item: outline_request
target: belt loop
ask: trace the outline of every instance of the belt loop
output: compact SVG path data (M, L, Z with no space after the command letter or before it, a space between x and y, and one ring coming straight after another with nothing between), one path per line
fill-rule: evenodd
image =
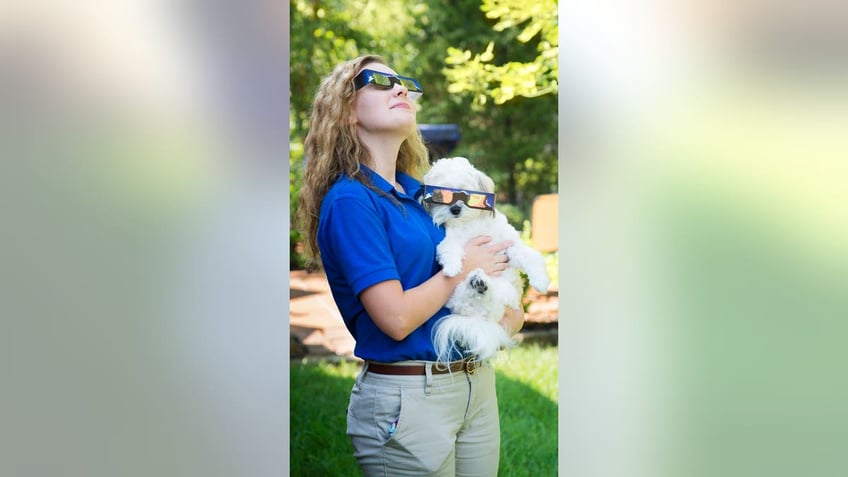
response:
M369 362L370 361L364 361L362 369L359 374L356 378L355 381L355 386L359 386L364 378L368 370Z
M433 378L432 377L432 362L426 362L425 365L425 396L429 396L431 392Z

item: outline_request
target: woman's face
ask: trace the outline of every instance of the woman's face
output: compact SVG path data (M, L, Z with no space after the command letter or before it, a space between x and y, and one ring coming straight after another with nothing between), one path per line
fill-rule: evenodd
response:
M416 126L416 109L415 102L410 97L406 88L398 84L393 84L391 89L384 89L371 84L367 84L356 92L354 103L354 116L358 129L364 132L372 134L397 132L406 137ZM362 69L368 69L394 75L398 74L388 66L378 63L365 64Z

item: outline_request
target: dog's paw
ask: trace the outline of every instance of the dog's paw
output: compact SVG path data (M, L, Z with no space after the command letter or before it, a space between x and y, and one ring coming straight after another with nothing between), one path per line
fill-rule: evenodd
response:
M547 275L539 275L541 276L530 277L530 283L532 287L541 293L547 293L550 284L550 280Z
M478 294L485 294L488 289L488 285L486 281L482 276L482 274L477 272L473 272L469 277L469 284L472 288L476 290Z

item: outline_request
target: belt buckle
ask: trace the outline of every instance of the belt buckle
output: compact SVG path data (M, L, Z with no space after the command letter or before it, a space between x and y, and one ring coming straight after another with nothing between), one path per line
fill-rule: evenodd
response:
M465 366L464 364L465 372L469 375L474 375L476 371L476 370L479 366L478 361L472 358L465 361Z

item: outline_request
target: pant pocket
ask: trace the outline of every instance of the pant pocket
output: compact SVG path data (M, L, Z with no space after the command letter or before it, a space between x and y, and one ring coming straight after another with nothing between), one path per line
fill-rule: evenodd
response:
M354 454L361 464L370 464L383 461L383 447L393 434L392 425L397 420L400 410L401 392L399 388L380 386L374 386L364 383L353 388L347 412L347 433L351 440L354 450Z
M375 436L381 444L385 445L396 434L400 421L402 410L402 401L403 389L399 387L384 387L376 391L372 419L376 435Z
M454 441L459 423L450 414L451 406L439 405L440 397L435 395L425 396L420 390L404 389L401 391L399 412L397 419L396 430L385 443L384 449L389 467L396 465L398 469L414 470L424 474L430 474L436 472L454 451Z

